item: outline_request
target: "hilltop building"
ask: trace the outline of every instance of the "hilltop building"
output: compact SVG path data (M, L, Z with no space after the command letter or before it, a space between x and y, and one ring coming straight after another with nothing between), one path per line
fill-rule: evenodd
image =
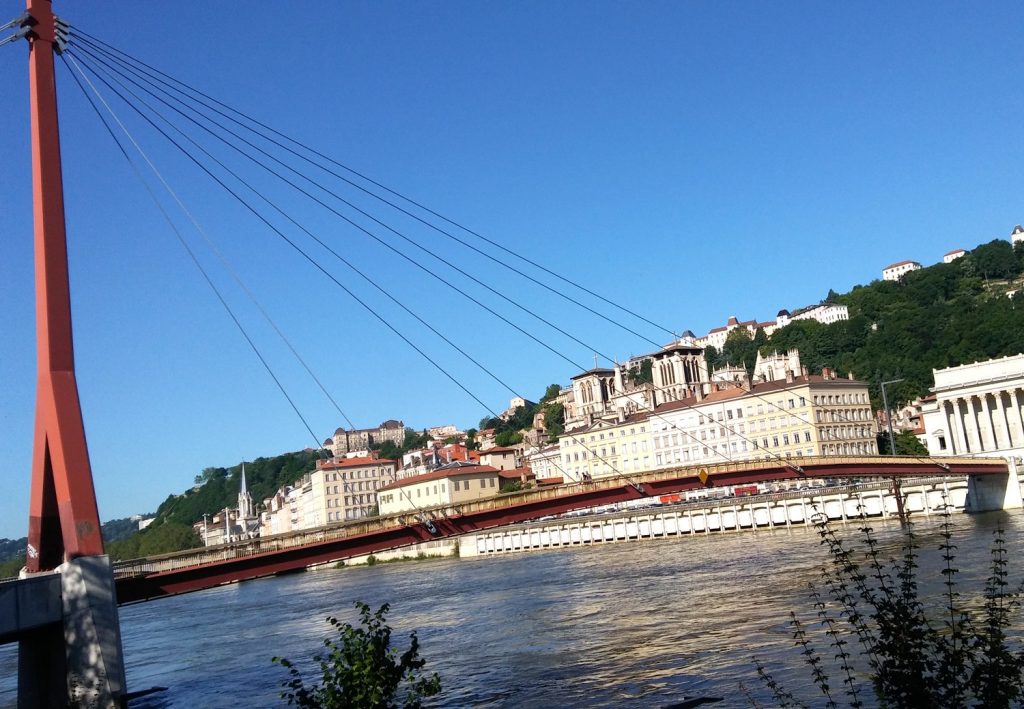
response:
M342 457L349 452L365 451L388 440L397 446L401 446L404 440L405 428L402 421L394 420L387 420L374 429L359 429L347 430L339 427L333 436L324 442L324 447L330 449L334 458Z
M883 280L890 281L899 281L905 274L922 268L921 264L915 261L907 260L894 263L888 266L883 269L882 274Z
M943 263L947 264L965 256L967 252L963 248L960 248L949 251L943 257Z
M1019 243L1024 243L1024 227L1018 224L1013 229L1010 236L1011 244L1015 246Z

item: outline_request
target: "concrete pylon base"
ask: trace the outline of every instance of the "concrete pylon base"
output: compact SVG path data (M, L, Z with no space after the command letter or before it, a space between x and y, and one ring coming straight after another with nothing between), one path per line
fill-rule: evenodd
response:
M108 555L79 558L61 565L63 607L69 701L72 706L114 708L125 706L126 685L117 606L112 568Z
M1021 509L1024 505L1021 492L1021 483L1017 464L1014 459L1008 459L1008 473L1004 475L974 475L968 476L968 491L965 504L965 512L981 512L1010 509Z
M127 694L117 606L112 567L106 555L79 558L59 566L62 621L38 628L20 638L19 657L19 708L38 707L87 707L91 709L118 709L127 705Z

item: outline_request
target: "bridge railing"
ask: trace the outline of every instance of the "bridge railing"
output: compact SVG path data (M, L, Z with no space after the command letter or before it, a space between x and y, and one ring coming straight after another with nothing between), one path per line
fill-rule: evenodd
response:
M115 577L121 578L173 570L300 547L415 524L425 517L436 520L573 496L596 491L621 489L626 484L636 484L696 476L702 469L712 477L734 472L756 475L757 470L777 470L780 464L775 461L749 461L705 466L683 466L627 476L598 478L592 481L507 493L471 502L438 506L385 516L214 546L134 560L121 561L114 564ZM916 458L886 457L830 457L825 459L831 465L893 464L906 461L921 462ZM815 488L816 494L835 494L826 490L847 491L857 486L839 486L834 488ZM812 461L806 459L791 459L805 466ZM695 506L708 503L709 499L695 502ZM973 462L977 459L962 459Z

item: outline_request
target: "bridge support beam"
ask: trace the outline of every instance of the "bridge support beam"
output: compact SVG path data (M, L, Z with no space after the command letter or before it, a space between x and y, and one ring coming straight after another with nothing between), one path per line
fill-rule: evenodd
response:
M1008 509L1021 509L1024 505L1021 493L1021 483L1017 464L1014 459L1008 459L1007 474L968 475L968 491L965 506L965 511L975 513Z

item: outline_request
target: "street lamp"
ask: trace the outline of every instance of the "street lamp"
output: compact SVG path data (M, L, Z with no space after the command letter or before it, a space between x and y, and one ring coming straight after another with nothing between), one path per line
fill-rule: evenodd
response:
M203 531L204 529L203 536L204 547L209 545L208 538L208 514L204 512L203 517L204 524Z
M885 387L890 384L898 383L904 381L902 378L881 382L881 388L883 399L883 405L885 409L887 420L888 433L890 445L890 455L896 455L891 413L889 409ZM896 502L898 515L901 525L905 525L907 521L906 514L903 503L901 487L899 480L896 476L892 477L893 492Z
M903 382L903 378L881 382L881 390L883 398L883 404L886 414L887 420L888 434L890 445L890 455L896 455L891 414L887 400L886 389L887 385Z

